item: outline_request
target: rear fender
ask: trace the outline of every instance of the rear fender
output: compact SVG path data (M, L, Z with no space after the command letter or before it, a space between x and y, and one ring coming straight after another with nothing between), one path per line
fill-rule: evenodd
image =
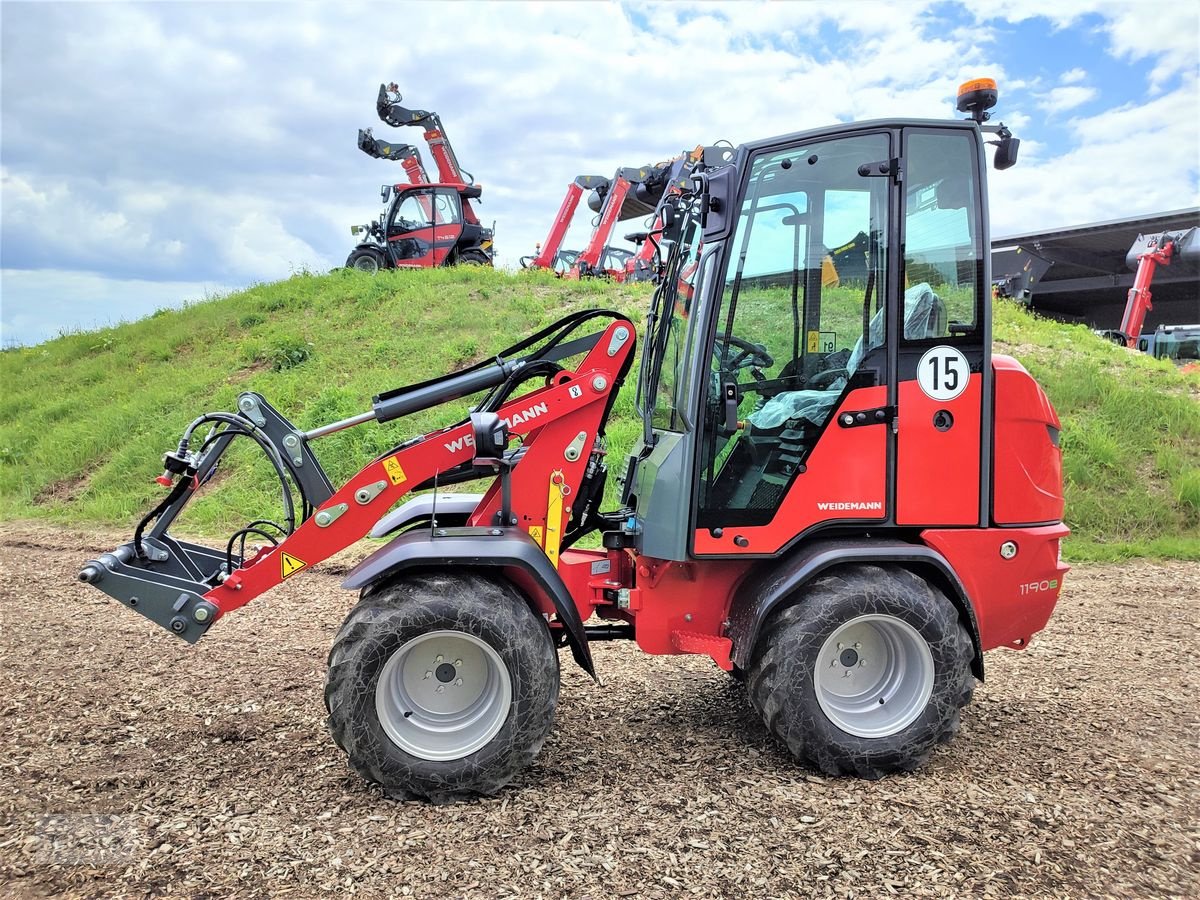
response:
M342 588L359 590L409 570L446 568L517 569L527 576L526 589L522 590L534 611L540 613L539 600L548 600L563 627L574 659L592 678L596 677L585 631L577 608L561 577L538 544L523 529L508 527L463 527L411 532L399 536L364 560L349 573L342 584ZM529 596L530 587L540 592L541 598Z
M790 603L805 585L824 572L845 564L862 563L904 567L942 591L956 607L962 622L970 634L974 650L973 675L982 682L984 677L983 659L978 625L973 607L963 586L950 565L942 555L929 547L898 541L881 540L869 542L857 541L824 540L807 544L789 556L752 569L740 585L734 589L730 610L728 635L733 643L732 660L739 668L746 668L762 627L773 611Z

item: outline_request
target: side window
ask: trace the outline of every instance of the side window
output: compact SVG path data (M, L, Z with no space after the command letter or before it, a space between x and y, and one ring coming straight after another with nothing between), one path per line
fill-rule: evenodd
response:
M975 145L966 134L912 131L906 134L907 181L904 232L905 317L903 335L905 341L941 340L970 335L975 329L983 296L983 256L975 210L979 208Z
M688 332L694 293L694 282L697 276L702 237L698 216L690 215L680 237L676 251L679 255L677 283L658 288L669 307L659 311L662 320L658 339L661 343L659 366L655 395L652 399L652 423L655 427L678 432L684 428L680 412L689 371Z
M728 250L723 295L715 328L701 454L699 527L769 522L843 396L854 387L883 382L885 367L872 349L883 345L885 332L884 279L889 178L861 176L860 166L891 159L889 135L867 134L765 153L751 160L751 174L735 232Z
M391 225L391 230L396 233L407 232L429 227L432 223L433 199L429 193L425 191L408 193L395 207Z
M452 225L461 223L461 207L458 194L440 191L435 194L434 201L434 208L435 220L438 225Z

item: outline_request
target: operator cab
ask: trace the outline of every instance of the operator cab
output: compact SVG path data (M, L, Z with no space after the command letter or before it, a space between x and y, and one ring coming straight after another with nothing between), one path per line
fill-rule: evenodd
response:
M978 524L987 515L984 399L990 391L986 209L982 184L983 142L977 122L916 121L867 123L773 139L740 147L729 164L706 170L679 203L680 223L650 318L638 396L645 427L627 476L625 500L636 512L640 553L675 560L708 555L775 554L805 533L847 525Z

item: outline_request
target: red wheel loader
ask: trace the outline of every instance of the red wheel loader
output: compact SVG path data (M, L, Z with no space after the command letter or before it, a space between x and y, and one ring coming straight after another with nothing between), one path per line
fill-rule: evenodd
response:
M800 761L822 772L874 778L916 768L955 731L992 647L1024 648L1048 620L1063 584L1060 422L1042 390L1016 360L992 353L984 121L995 87L972 82L959 100L968 120L881 120L836 126L744 144L719 166L701 162L675 205L664 277L651 302L636 369L634 326L618 312L579 311L471 368L380 393L362 414L304 432L256 393L241 394L235 411L201 414L164 458L164 499L139 522L131 541L85 564L79 578L192 643L257 597L367 535L391 538L344 577L344 587L360 594L330 649L325 695L330 733L355 770L393 796L443 800L496 792L536 756L552 726L558 696L560 647L592 676L596 643L624 639L653 654L701 654L739 680L768 728ZM251 521L216 549L173 538L169 527L235 440L259 446L284 487L281 517ZM472 396L458 422L400 442L338 487L324 475L315 448L326 434L385 421ZM606 424L619 391L632 372L642 432L621 470L620 508L601 509L607 466ZM861 230L872 236L865 275L828 288L821 277L826 247L843 245ZM994 156L1001 167L1016 157L1012 138L1003 138ZM439 493L445 485L481 483L478 493Z
M352 226L351 233L362 237L348 258L345 266L373 273L382 268L423 268L462 263L493 265L495 230L481 226L471 201L480 199L482 190L460 166L437 113L400 106L402 98L395 84L381 85L376 108L382 121L395 127L410 125L419 126L437 166L439 182L430 183L416 148L406 144L394 144L375 138L370 129L358 131L358 147L372 157L402 162L410 184L383 185L381 192L385 208L378 221Z

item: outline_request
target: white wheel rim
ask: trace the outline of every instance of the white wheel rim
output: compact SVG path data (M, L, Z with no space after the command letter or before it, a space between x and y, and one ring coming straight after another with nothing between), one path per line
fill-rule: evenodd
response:
M439 761L462 759L483 748L500 730L509 716L513 692L507 667L494 648L471 634L441 629L424 634L401 645L384 664L375 691L376 716L388 737L402 750L421 759Z
M915 721L928 704L934 686L934 665L931 651L925 639L907 622L890 615L872 614L851 619L829 636L823 644L817 658L816 695L821 709L836 727L852 735L867 738L882 738L898 733Z
M354 264L354 268L360 271L373 274L377 272L379 267L377 261L373 257L364 255L357 258Z

